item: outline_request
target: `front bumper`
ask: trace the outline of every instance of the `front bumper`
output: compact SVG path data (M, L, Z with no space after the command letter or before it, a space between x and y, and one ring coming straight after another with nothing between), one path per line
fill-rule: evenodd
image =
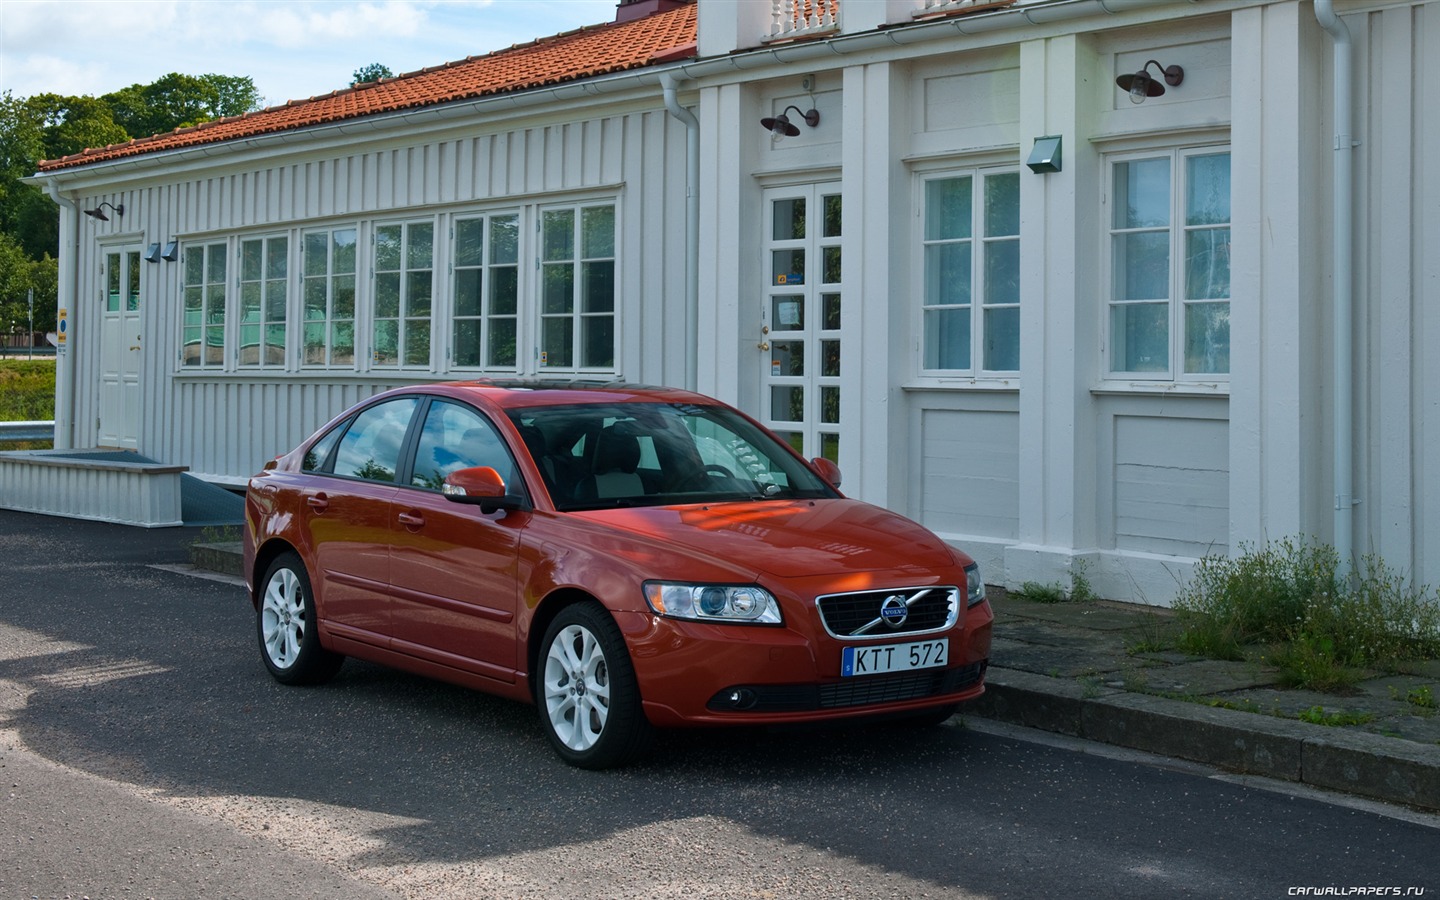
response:
M786 625L774 627L697 623L638 612L615 616L629 647L647 716L655 726L800 723L842 719L921 710L961 702L981 695L990 651L993 614L987 601L965 610L954 628L924 636L949 640L949 659L945 667L851 677L841 676L841 657L845 643L827 634L815 616L785 606ZM867 647L916 640L911 634L863 642Z

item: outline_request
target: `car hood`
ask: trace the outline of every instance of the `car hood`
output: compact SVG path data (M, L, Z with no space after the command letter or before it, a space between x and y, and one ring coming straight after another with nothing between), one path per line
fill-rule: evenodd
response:
M873 505L849 499L826 500L764 501L666 507L627 508L587 511L575 515L737 566L783 578L885 570L948 568L957 565L957 554L931 532L913 521Z

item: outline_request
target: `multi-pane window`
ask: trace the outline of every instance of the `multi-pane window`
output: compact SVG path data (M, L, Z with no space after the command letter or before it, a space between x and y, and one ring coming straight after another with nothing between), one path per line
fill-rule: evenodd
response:
M924 181L922 334L923 339L922 369L935 372L1011 372L1019 369L1019 175L1013 171L967 173L930 178Z
M285 235L241 240L240 246L240 269L239 284L240 298L238 361L240 366L284 367L288 292L288 259L289 239Z
M434 231L433 221L380 225L375 230L373 343L372 354L375 366L429 367L431 361L430 346L433 285Z
M532 374L542 371L614 373L617 358L616 211L612 202L588 201L563 206L531 204L505 209L443 214L424 220L363 222L266 234L240 234L185 246L182 270L182 367L230 372L291 369L349 371L410 369L423 371L468 370ZM107 304L117 306L124 287L107 281Z
M182 366L201 368L218 368L223 366L225 346L227 243L217 243L188 245L184 252L183 285Z
M519 309L519 215L510 213L456 220L454 230L454 343L452 362L457 367L516 369Z
M356 267L357 230L351 227L331 230L306 232L303 237L303 364L307 366L353 368L355 364Z
M1109 370L1115 374L1167 379L1223 375L1229 373L1230 223L1230 156L1227 150L1182 150L1121 160L1112 164L1110 233Z
M612 204L542 210L540 233L541 247L540 368L561 369L614 369L616 352L615 307L615 212Z

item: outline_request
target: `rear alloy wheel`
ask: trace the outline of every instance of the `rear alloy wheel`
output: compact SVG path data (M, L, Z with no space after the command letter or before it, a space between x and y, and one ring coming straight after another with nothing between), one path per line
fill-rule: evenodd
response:
M547 630L541 648L536 698L542 725L555 750L568 763L585 769L602 769L623 765L635 759L647 746L652 730L644 715L633 667L618 627L599 604L583 603L564 608Z
M312 590L303 562L291 552L275 558L264 577L257 617L257 631L263 662L276 681L289 685L318 684L327 681L337 672L344 660L343 656L327 650L320 645Z

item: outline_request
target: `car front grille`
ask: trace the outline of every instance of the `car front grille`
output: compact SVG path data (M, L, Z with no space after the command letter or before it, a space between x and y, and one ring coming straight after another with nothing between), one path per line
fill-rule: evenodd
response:
M839 682L816 685L744 685L730 687L716 694L707 705L713 712L797 712L858 707L942 696L959 692L979 682L983 677L988 661L982 661L962 667L845 679Z
M817 598L817 606L824 626L830 635L841 640L875 639L900 634L918 634L944 630L954 626L959 616L961 591L955 586L934 586L828 595Z

